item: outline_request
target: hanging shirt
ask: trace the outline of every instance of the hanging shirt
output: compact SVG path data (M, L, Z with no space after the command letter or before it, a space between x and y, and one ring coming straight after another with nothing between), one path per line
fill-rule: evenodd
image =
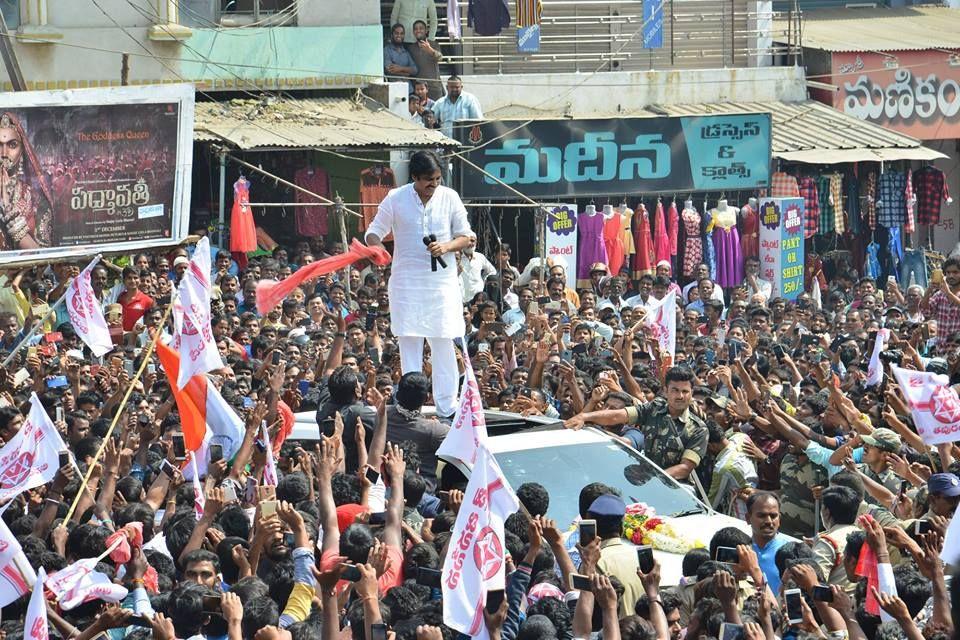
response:
M916 198L914 194L914 190L912 184L912 172L909 168L906 172L906 185L905 189L906 211L906 215L904 227L904 232L909 234L915 232L915 212Z
M934 225L939 223L942 201L950 198L944 174L942 171L932 166L927 166L916 171L913 175L913 183L917 201L917 224Z
M390 25L401 24L405 27L404 43L413 43L415 39L413 33L413 23L418 20L424 21L427 25L427 38L432 41L436 36L438 25L438 19L435 0L395 0L391 13Z
M795 177L784 172L775 172L771 177L770 187L771 197L799 197L800 194L797 181Z
M835 233L834 211L834 206L831 200L830 177L825 175L821 175L817 179L816 183L818 192L820 211L818 226L818 232L825 235Z
M295 209L296 230L297 234L308 237L316 237L328 234L328 206L302 206ZM329 197L329 179L327 173L322 169L309 166L297 171L294 176L294 183L304 189L325 197ZM295 199L297 203L317 203L322 201L295 189Z
M867 176L864 187L864 195L865 199L864 210L869 229L872 231L876 228L877 220L876 185L876 172L870 172Z
M507 0L469 0L468 7L468 26L473 27L476 35L485 36L494 36L499 34L503 28L510 26L510 15Z
M831 174L829 182L829 192L831 203L834 210L835 228L837 235L842 235L846 230L844 205L842 188L843 186L843 177L839 174Z
M365 230L374 219L379 205L389 192L396 186L393 171L385 167L373 167L361 171L360 200L363 204L360 209L363 219L360 223L360 231Z
M809 238L816 234L818 230L820 210L819 196L816 178L810 177L805 177L800 180L799 185L799 196L804 197L805 209L805 238Z
M906 187L906 175L896 171L888 171L879 176L877 207L877 223L888 228L901 226L905 221L906 205L905 199Z
M442 132L448 137L454 138L454 122L458 120L476 120L483 119L483 113L478 100L474 95L463 91L456 101L452 101L448 95L436 101L433 111L439 121Z

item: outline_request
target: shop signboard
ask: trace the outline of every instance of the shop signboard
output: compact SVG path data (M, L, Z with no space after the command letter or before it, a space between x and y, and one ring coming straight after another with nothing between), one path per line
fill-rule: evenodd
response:
M465 159L483 169L479 171L465 163L459 163L461 196L468 199L513 199L517 195L502 185L508 185L530 197L553 201L564 196L622 196L627 193L694 191L731 191L762 188L768 186L771 148L771 119L768 113L706 116L651 117L580 120L491 121L457 128Z
M129 251L176 244L187 235L193 144L194 90L191 84L78 90L17 92L0 94L0 234L0 259L4 264L75 257L108 251Z
M763 198L759 204L760 230L759 236L760 248L760 277L772 284L772 296L794 300L804 291L804 198Z
M832 54L832 83L839 88L833 95L833 106L844 113L923 140L960 138L960 54L931 49L918 51L872 52L836 52Z
M578 213L576 204L563 204L549 208L547 214L546 255L547 259L561 260L565 267L567 287L576 291L577 262L577 242L578 238L577 227Z

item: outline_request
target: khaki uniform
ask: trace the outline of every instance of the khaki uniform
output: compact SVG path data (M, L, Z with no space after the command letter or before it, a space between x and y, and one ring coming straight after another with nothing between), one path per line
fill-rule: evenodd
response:
M780 464L781 504L781 532L799 538L813 535L815 530L815 501L812 490L813 485L827 487L828 479L826 471L821 467L812 463L805 455L801 456L790 453L785 456Z
M885 487L895 495L898 494L901 482L901 478L895 474L892 470L886 469L878 474L871 469L868 465L862 463L857 465L858 469L868 478ZM868 491L865 496L865 500L869 503L875 505L880 504Z
M666 399L658 398L639 407L631 407L627 409L628 423L639 425L645 439L643 454L663 470L678 464L685 459L692 461L696 467L707 454L708 433L704 422L688 409L675 420L669 414ZM679 435L680 442L676 441Z
M846 547L846 539L849 534L860 529L855 525L836 525L816 536L812 550L817 564L829 584L839 586L852 595L854 586L848 579L843 564L843 554Z
M620 600L619 611L619 617L623 617L634 614L635 605L637 601L645 592L642 582L637 574L638 564L636 548L621 538L612 538L600 542L600 559L597 566L599 572L608 576L614 576L624 585L624 594Z

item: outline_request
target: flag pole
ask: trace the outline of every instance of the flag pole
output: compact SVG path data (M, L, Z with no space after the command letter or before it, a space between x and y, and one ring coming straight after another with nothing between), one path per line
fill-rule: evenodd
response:
M176 302L177 293L174 289L171 293L171 299L154 335L148 344L139 368L131 380L126 392L94 457L88 467L87 473L83 477L81 487L86 487L93 472L108 443L110 442L112 433L118 422L138 380L142 375L160 337ZM69 522L83 494L82 489L76 495L63 521L65 523Z
M16 355L36 334L50 315L54 313L59 305L62 304L69 292L69 284L64 291L64 292L56 302L50 306L46 314L35 320L30 332L16 345L11 353L2 361L2 366L5 368L10 364ZM101 259L102 254L97 254L89 264L81 272L92 267Z

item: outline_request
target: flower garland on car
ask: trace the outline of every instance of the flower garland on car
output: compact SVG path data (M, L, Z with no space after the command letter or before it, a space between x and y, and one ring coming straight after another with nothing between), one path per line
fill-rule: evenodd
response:
M656 516L654 508L642 503L636 503L627 506L623 524L623 536L634 544L641 545L650 545L655 549L662 551L679 554L684 554L692 549L706 547L701 540L690 540L679 535L673 527L661 517Z

